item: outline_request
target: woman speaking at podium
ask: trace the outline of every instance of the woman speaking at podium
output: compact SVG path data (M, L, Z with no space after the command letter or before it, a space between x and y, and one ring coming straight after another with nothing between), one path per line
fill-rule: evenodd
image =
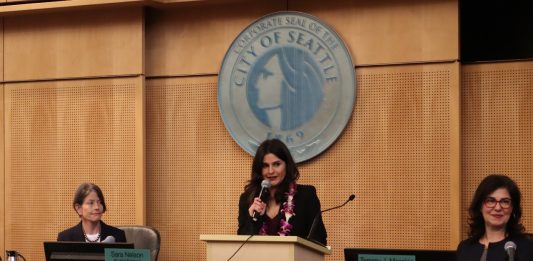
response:
M303 238L308 238L326 245L327 232L320 216L320 203L314 186L295 183L299 177L299 172L289 150L284 143L277 139L263 141L258 148L252 163L251 177L239 199L238 235L266 235L297 236ZM313 221L316 217L317 224L309 236Z
M101 190L96 184L90 183L82 183L77 189L74 196L73 207L81 219L80 223L73 227L63 231L58 234L57 241L65 241L106 242L110 243L117 242L126 242L126 239L124 231L106 224L101 220L102 216L106 210L106 206L103 194Z

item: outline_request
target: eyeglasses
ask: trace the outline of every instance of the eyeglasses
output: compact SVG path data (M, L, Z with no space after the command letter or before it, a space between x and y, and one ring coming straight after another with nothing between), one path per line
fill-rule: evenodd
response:
M489 197L484 200L484 205L489 208L493 208L495 207L497 203L499 203L501 208L506 209L510 208L512 205L512 200L508 198L504 198L500 200L496 200L496 199L492 197Z

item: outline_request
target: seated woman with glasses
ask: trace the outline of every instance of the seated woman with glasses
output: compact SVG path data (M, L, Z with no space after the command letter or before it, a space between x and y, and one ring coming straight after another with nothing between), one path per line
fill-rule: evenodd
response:
M73 227L63 231L58 234L57 241L77 241L94 243L95 242L105 242L109 243L120 242L126 242L125 232L122 230L106 224L102 221L102 216L107 210L102 190L95 184L91 183L82 183L77 189L74 196L73 207L80 218L80 222Z
M508 254L505 249L506 245L511 240L516 246L514 256L514 260L524 261L527 260L533 260L533 243L525 236L525 229L520 220L522 215L522 209L520 204L521 198L521 194L516 183L507 176L494 174L496 175L490 175L483 179L476 190L469 208L469 238L460 243L457 250L457 261L474 261L509 260Z

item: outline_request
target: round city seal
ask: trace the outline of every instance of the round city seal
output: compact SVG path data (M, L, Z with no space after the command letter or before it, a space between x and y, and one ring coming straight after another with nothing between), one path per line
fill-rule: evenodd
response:
M352 113L355 99L355 73L353 64L348 50L336 32L317 18L304 13L285 11L264 16L244 29L232 43L225 56L220 70L218 82L218 98L219 108L224 124L234 139L244 150L253 155L261 142L266 139L277 138L283 141L289 148L296 162L305 161L321 153L335 141L345 127Z

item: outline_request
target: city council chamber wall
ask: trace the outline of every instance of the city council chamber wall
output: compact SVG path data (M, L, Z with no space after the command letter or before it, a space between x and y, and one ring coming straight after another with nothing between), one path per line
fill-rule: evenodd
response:
M54 240L57 232L78 222L70 203L75 187L80 182L90 180L102 185L109 209L104 218L110 225L145 224L159 229L162 239L160 260L205 260L205 243L199 241L199 234L236 234L238 199L249 176L252 158L235 143L223 125L217 106L217 74L227 48L245 27L263 15L286 10L309 13L329 24L345 40L356 68L356 97L354 110L346 128L336 142L320 156L300 164L301 182L316 186L323 208L339 205L353 192L358 198L344 208L325 214L324 218L333 252L326 260L342 260L345 247L428 249L454 249L464 235L465 201L479 179L468 177L461 164L464 145L461 125L468 125L462 116L463 98L458 40L458 2L445 0L359 1L338 0L325 2L316 0L236 1L90 1L72 0L42 3L27 2L16 6L0 6L3 25L3 47L4 169L3 248L18 250L31 259L43 260L42 241Z

